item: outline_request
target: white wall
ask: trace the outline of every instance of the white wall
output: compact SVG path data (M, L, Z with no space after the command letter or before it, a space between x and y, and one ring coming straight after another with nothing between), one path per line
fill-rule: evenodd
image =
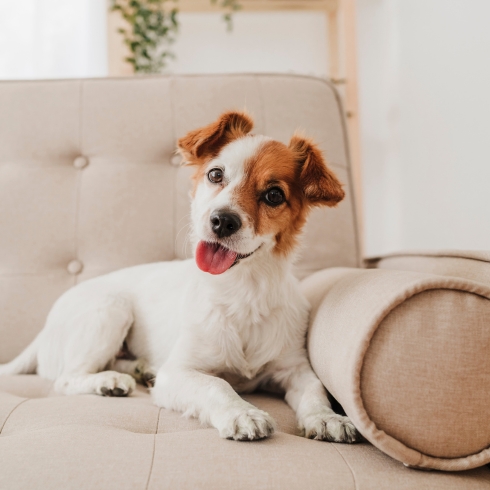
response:
M402 242L403 247L436 247L490 249L490 28L490 2L486 0L423 0L399 3L401 68L400 73L400 117L401 193L403 229ZM414 203L413 189L417 190Z
M326 15L315 12L242 12L234 16L232 32L228 32L220 13L180 13L181 25L178 40L173 47L177 59L171 63L167 71L175 73L221 73L244 72L266 72L299 73L325 77L327 75L328 61L326 33Z
M107 61L106 0L0 0L0 79L66 78L75 77L107 76Z
M367 233L367 254L374 254L403 249L490 249L490 30L487 23L490 18L490 1L484 0L358 0L358 14L362 143L364 166L364 185Z

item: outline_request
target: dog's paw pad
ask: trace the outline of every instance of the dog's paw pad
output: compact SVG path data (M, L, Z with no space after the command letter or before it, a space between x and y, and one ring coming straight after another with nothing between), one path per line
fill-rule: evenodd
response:
M156 375L154 373L150 372L145 372L142 376L142 380L143 384L150 388L155 386Z
M328 409L308 416L304 422L304 427L305 437L317 440L323 440L331 442L346 443L351 443L362 442L364 439L349 418L344 416L338 415Z
M122 397L127 396L135 389L135 381L130 375L114 372L103 372L98 374L98 380L95 392L97 394L109 397Z
M275 428L275 423L271 416L267 413L258 409L246 409L229 419L224 427L220 429L220 436L224 438L240 441L247 441L263 439L273 435Z
M107 397L121 397L128 396L130 392L130 390L121 388L118 388L110 389L106 387L101 387L100 390L100 394Z
M150 388L154 387L156 375L148 365L144 359L139 359L135 366L132 374L136 381L141 384Z

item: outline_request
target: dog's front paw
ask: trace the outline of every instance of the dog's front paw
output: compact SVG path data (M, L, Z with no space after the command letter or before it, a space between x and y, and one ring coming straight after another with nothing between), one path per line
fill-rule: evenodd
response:
M360 442L364 440L362 436L355 427L349 418L337 414L330 409L326 407L320 410L310 414L303 419L301 424L304 430L305 437L317 440L323 440L331 442L348 443L353 443Z
M98 373L96 380L95 393L104 396L114 397L128 396L135 388L135 381L132 376L112 371L107 371L105 372Z
M241 441L254 440L262 439L270 436L274 433L275 427L275 422L269 414L261 410L255 408L243 409L237 413L231 415L227 415L226 420L219 429L220 436L223 438Z

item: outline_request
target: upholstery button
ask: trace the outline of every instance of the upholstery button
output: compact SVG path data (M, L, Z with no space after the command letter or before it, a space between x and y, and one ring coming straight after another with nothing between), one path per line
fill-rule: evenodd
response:
M87 166L89 162L87 157L83 156L79 156L74 160L73 164L75 168L81 169Z
M67 267L68 272L73 275L79 274L83 269L83 265L81 261L80 261L76 259L74 260L70 261Z
M172 166L180 166L182 162L182 158L181 155L174 155L171 159L170 161Z

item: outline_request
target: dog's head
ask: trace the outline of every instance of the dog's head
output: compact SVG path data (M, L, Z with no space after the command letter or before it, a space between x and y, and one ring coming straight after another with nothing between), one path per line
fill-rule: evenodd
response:
M196 256L197 265L203 270L212 274L222 274L240 261L252 256L259 248L280 256L288 256L294 249L310 208L314 206L334 206L344 198L344 192L337 178L327 166L320 150L310 139L300 135L294 135L287 146L282 143L260 135L250 135L254 123L247 114L239 112L227 112L210 125L191 132L179 140L178 146L186 164L195 166L192 211L192 218L195 237L197 243Z

